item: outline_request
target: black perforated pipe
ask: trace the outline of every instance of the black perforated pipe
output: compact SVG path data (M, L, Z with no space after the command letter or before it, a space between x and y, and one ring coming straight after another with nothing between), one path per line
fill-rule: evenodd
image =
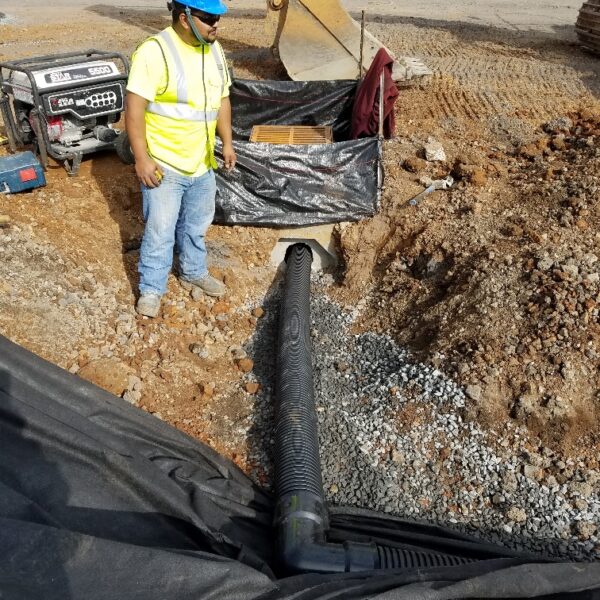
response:
M385 569L394 568L424 568L460 565L471 561L456 556L427 552L416 551L407 549L378 545L377 549L379 560L379 568Z
M470 561L459 557L363 543L348 542L336 544L326 542L328 519L323 490L319 454L317 420L315 407L310 334L310 276L312 253L307 245L295 244L288 250L286 279L279 317L279 337L277 355L277 399L275 429L275 489L277 500L275 518L277 537L277 552L282 570L288 574L308 572L330 573L391 568L411 568L455 565Z
M314 497L316 502L324 503L319 454L317 422L315 409L310 334L310 277L312 254L308 245L296 244L290 248L287 260L286 284L279 317L279 333L277 395L278 400L275 436L276 475L275 484L278 497L285 497L290 493L303 492Z

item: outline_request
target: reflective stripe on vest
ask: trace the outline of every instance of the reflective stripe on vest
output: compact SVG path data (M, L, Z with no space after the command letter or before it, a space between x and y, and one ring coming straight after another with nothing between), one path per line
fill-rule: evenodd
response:
M224 65L220 54L218 50L216 45L214 43L210 45L211 52L216 63L221 79L221 94L222 96L225 86L225 80Z
M176 85L177 89L175 102L150 102L146 107L147 112L174 119L200 122L217 120L219 111L204 111L193 108L189 103L189 94L183 62L171 37L165 29L153 38L158 41L163 40L166 44L170 55L175 63L176 69ZM221 96L225 88L224 69L223 62L219 52L215 45L211 44L210 49L221 79Z
M169 104L163 103L149 103L146 111L162 116L182 120L203 122L217 120L218 116L218 111L204 111L195 109L187 104L173 103Z
M188 104L189 98L184 66L173 40L166 30L162 30L157 36L166 43L171 56L175 63L176 67L177 102Z

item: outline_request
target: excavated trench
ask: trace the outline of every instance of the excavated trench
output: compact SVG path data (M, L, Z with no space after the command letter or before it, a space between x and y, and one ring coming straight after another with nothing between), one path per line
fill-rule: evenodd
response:
M529 449L527 431L508 422L503 428L485 430L467 419L467 410L474 400L459 385L435 367L423 363L388 336L354 329L362 306L343 308L327 297L334 278L322 273L310 275L309 250L304 246L304 252L290 252L286 282L277 281L264 305L270 318L264 320L246 350L255 360L255 375L263 386L256 398L248 442L250 462L260 466L253 476L274 488L278 501L278 545L290 571L364 569L406 561L451 560L443 556L424 558L366 547L354 549L327 544L327 512L337 505L369 509L450 527L513 551L580 560L598 559L598 546L593 523L600 519L600 502L595 481L600 481L600 473L571 466L576 473L573 484L548 486L548 481L538 478L544 467L551 471L554 459L549 454L540 458ZM273 349L277 343L277 311L279 315L278 380L273 369Z

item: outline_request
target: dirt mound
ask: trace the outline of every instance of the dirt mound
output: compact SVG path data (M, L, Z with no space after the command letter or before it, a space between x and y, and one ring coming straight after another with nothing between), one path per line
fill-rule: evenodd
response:
M451 173L462 179L453 190L439 193L415 208L389 198L376 227L373 223L347 228L340 233L349 266L343 296L348 301L363 296L365 280L372 274L372 290L363 326L392 331L396 337L457 376L469 388L475 407L472 416L492 422L510 417L525 423L547 443L565 446L586 440L590 448L600 439L599 358L600 259L598 251L600 216L600 116L586 110L543 125L530 143L500 151L487 148L476 149L458 156L453 164L428 165L430 176Z

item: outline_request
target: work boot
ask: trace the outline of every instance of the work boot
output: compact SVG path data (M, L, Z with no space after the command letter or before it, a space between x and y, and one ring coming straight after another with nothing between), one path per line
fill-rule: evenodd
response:
M214 297L220 297L226 293L227 289L224 283L208 274L203 277L198 279L190 280L181 279L180 281L183 288L189 291L194 291L194 288L201 290L206 295Z
M160 309L161 299L160 295L154 294L142 294L139 298L136 306L136 310L138 314L154 318L158 315Z

